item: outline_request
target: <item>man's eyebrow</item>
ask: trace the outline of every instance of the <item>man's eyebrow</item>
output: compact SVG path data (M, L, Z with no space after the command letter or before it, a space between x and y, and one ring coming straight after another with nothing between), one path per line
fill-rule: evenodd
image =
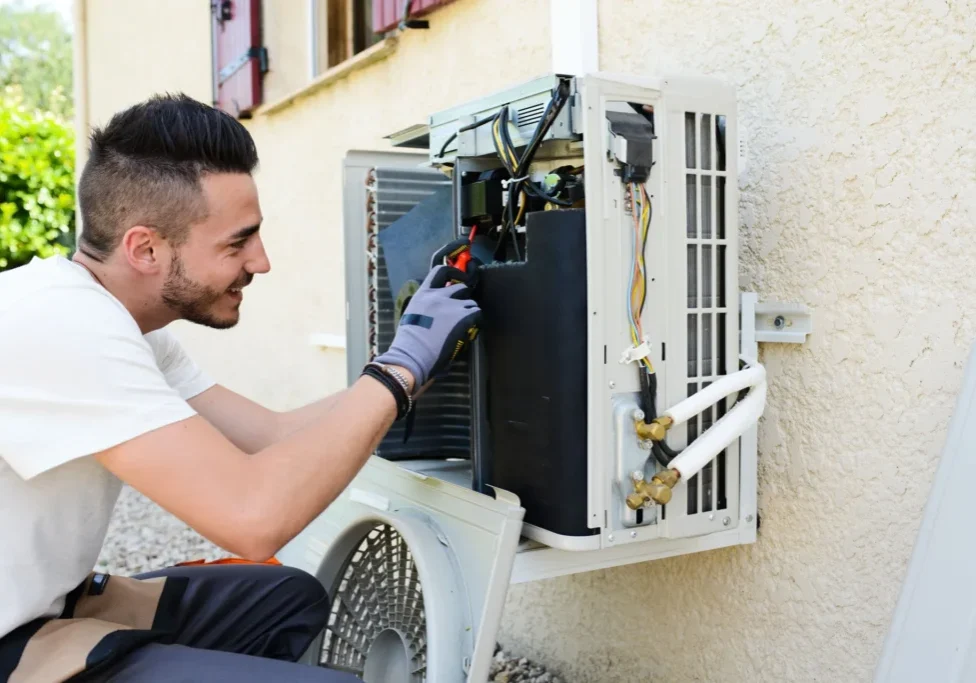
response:
M255 233L260 229L260 224L253 225L243 228L234 233L227 241L227 242L231 243L239 241L243 241Z

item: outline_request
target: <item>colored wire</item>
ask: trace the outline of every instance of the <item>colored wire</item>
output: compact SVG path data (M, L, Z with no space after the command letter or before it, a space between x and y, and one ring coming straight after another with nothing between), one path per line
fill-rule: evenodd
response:
M631 273L629 286L628 313L632 343L636 347L642 343L643 332L641 319L646 298L646 279L645 252L651 217L651 202L643 185L632 183L628 186L634 223L634 238L631 256ZM654 369L648 357L644 357L640 362L643 371L653 373Z

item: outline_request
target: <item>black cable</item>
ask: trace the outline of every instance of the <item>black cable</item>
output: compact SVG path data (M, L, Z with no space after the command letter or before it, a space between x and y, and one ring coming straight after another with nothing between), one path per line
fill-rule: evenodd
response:
M656 373L647 371L643 366L640 370L640 383L644 406L643 411L645 415L644 421L649 424L657 418L656 409L656 400L657 380ZM657 442L653 442L652 451L657 459L663 466L668 467L671 460L681 453L671 448L664 440Z
M568 100L568 85L566 81L561 81L557 91L550 100L537 127L533 136L514 169L510 171L514 178L518 179L525 175L537 150L552 124ZM503 222L494 254L496 258L502 253L505 240L510 229L514 227L511 223ZM507 137L507 118L508 108L504 107L500 117L500 132L504 141ZM510 184L508 202L512 205L521 190L521 180L515 180L515 189Z
M542 190L538 188L533 182L527 182L525 186L526 191L541 200L551 202L556 205L568 207L573 205L573 201L558 198L547 194Z
M653 442L652 448L652 452L659 463L665 468L669 468L671 459L663 449L660 444L660 442Z

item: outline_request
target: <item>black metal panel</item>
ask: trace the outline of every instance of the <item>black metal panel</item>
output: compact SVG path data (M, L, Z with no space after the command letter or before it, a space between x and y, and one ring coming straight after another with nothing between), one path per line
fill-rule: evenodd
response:
M487 354L487 406L491 448L484 468L488 483L517 494L525 509L525 522L562 535L584 536L599 532L587 525L587 373L586 236L585 211L576 209L528 213L526 261L486 267L481 273L478 295L484 314L482 337Z

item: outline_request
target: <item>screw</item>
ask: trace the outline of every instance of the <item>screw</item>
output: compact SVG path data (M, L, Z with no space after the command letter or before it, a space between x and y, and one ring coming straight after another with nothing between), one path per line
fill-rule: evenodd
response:
M745 519L746 522L751 524L754 518L753 515L749 514Z
M609 534L608 537L608 541L612 543L614 541L614 537L613 534Z
M636 420L643 420L645 416L645 414L642 410L638 409L635 409L633 413L633 418Z
M614 389L615 387L616 386L614 381L610 381L609 383L609 387L610 389Z
M708 519L711 521L715 519L715 517L714 513L710 513Z
M644 479L644 475L643 471L639 470L635 470L632 474L631 476L634 481L641 481Z
M631 538L636 539L637 537L637 532L635 531L631 531L630 534Z
M785 325L785 318L782 316L777 316L774 320L774 326L778 329L782 329Z
M730 517L725 517L722 522L724 526L729 526L731 521Z

